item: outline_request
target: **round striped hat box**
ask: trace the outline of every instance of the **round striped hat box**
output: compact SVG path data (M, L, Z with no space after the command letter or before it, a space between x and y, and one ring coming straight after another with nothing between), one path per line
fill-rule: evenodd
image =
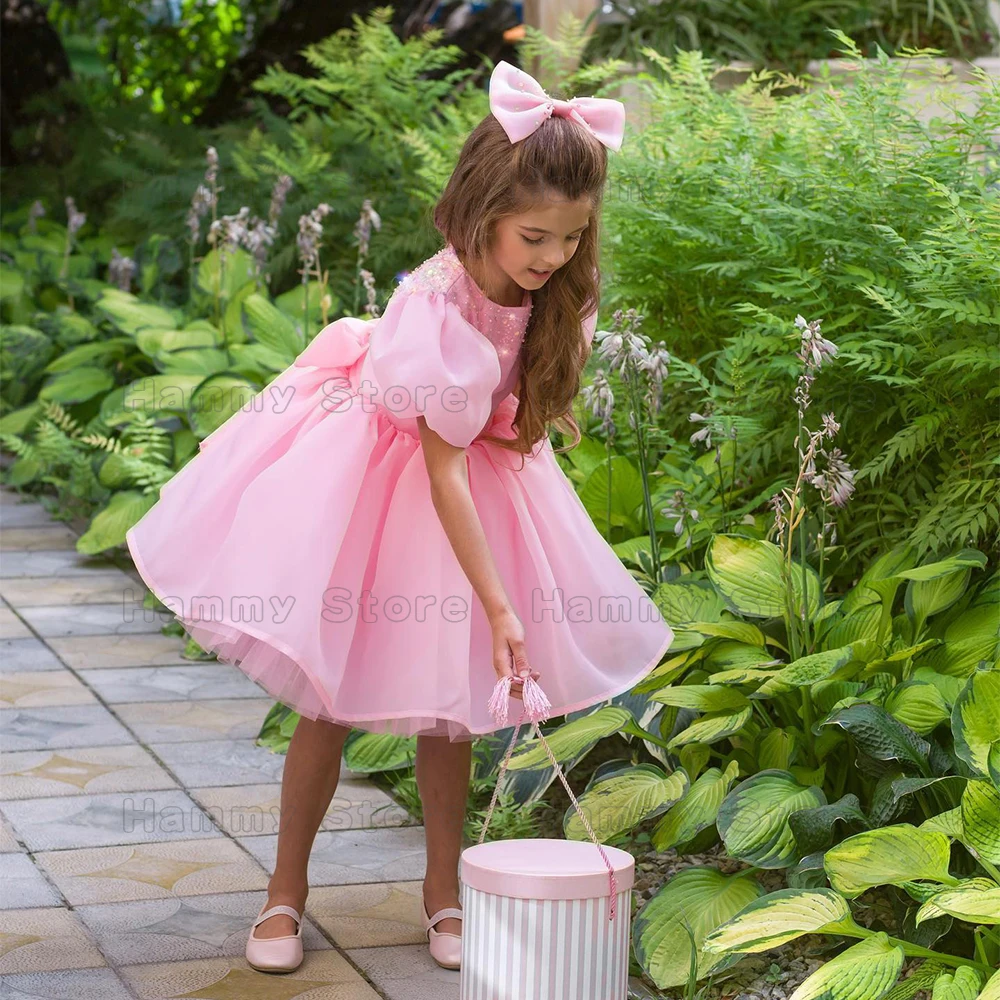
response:
M634 859L628 852L601 844L601 851L590 842L538 838L487 842L466 848L461 855L461 888L463 915L459 1000L626 1000L630 945L631 891L634 879ZM616 894L609 893L609 874L611 882Z

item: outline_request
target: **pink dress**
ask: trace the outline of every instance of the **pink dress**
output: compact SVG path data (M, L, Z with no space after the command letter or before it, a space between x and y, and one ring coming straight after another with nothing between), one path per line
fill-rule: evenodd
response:
M518 307L501 306L484 295L449 245L405 276L378 319L341 318L324 327L289 367L200 444L200 452L161 488L159 500L127 534L127 547L144 582L202 647L237 665L278 700L310 719L322 719L373 732L471 739L497 729L486 706L496 682L489 621L454 552L433 505L416 422L418 412L447 442L465 448L471 493L506 593L524 626L527 655L552 706L551 719L604 701L636 685L662 659L674 633L594 525L545 438L523 457L479 439L483 432L512 438L520 348L532 306L530 291ZM511 725L520 715L520 701L511 699ZM584 320L592 337L596 314Z

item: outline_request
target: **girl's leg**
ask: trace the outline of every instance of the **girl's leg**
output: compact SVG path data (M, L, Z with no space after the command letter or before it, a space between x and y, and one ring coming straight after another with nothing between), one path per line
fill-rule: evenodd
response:
M315 836L338 785L343 746L351 727L301 717L297 724L289 745L283 770L276 865L268 884L268 906L283 904L292 906L301 914L308 894L307 865ZM296 925L293 918L285 914L276 914L254 928L254 936L262 939L294 934Z
M423 807L427 858L426 873L423 885L423 896L429 917L444 906L461 907L458 872L472 763L472 741L451 741L446 737L420 735L417 739L415 774ZM449 916L433 926L440 933L462 934L462 921Z

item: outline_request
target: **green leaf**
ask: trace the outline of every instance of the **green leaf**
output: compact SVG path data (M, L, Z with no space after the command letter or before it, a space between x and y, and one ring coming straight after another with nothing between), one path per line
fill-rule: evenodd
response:
M981 977L977 971L967 966L962 966L953 971L940 974L935 980L933 987L931 1000L976 1000L982 983Z
M807 686L830 678L845 666L855 660L855 649L853 644L801 657L787 666L773 677L762 684L752 696L756 698L770 697L776 694L801 686Z
M762 894L762 888L750 874L727 876L710 867L690 867L676 874L655 894L636 916L632 932L636 957L643 970L659 989L665 989L687 983L693 957L697 956L697 978L702 978L723 960L721 955L705 953L701 946L709 933ZM692 931L693 947L685 933L685 925Z
M547 734L546 739L557 760L561 762L579 756L603 738L619 731L633 718L631 712L619 706L607 705L587 715L575 719L565 724L551 734ZM548 754L539 739L525 741L523 748L511 756L508 766L509 771L551 766Z
M876 1000L893 986L902 968L904 953L900 946L891 944L885 932L879 932L851 947L824 964L796 989L789 1000Z
M896 719L920 735L926 735L933 731L939 724L951 718L949 706L936 686L911 680L900 685L892 691L884 704L885 710Z
M1000 670L978 671L972 675L955 703L952 713L952 727L956 752L978 776L989 777L988 762L991 748L1000 743Z
M651 700L699 712L718 712L746 708L749 704L747 698L737 690L722 686L689 684L666 687L650 695Z
M155 493L145 493L135 490L122 490L112 494L107 506L94 515L86 531L76 542L77 551L84 554L93 555L114 547L125 544L128 530L140 520L154 506L158 499Z
M188 418L192 428L199 437L205 438L219 428L248 402L256 397L258 391L256 386L237 376L225 374L211 376L203 381L193 393Z
M1000 1000L1000 971L997 971L987 982L980 994L977 1000Z
M579 804L600 841L605 842L618 835L663 812L684 795L689 786L687 774L682 770L668 775L655 764L643 763L622 770L600 780L578 798ZM563 821L564 836L569 840L589 840L589 835L571 802Z
M110 391L114 386L114 378L110 372L98 366L82 366L54 376L48 379L38 392L38 399L45 401L55 401L65 406L85 402Z
M274 351L291 362L302 350L305 345L302 337L289 317L262 295L254 293L247 296L243 301L243 308L248 325L255 341Z
M780 549L772 543L736 535L719 533L713 536L705 557L705 566L710 580L725 598L730 608L743 615L763 618L782 617L786 612L785 591L782 575L782 554Z
M761 741L757 751L757 762L760 770L786 770L795 762L800 742L800 737L797 731L792 729L776 728L768 731Z
M972 923L985 924L1000 924L1000 887L990 879L974 878L934 894L921 907L916 916L916 925L926 920L935 918L944 913Z
M708 953L757 953L769 950L809 933L838 933L856 928L847 903L843 896L831 889L804 890L791 888L776 891L753 901L727 922L714 930L705 940L703 948Z
M345 741L342 755L345 766L352 772L366 774L406 768L414 763L416 752L416 737L392 734L374 733L353 729Z
M943 812L929 818L919 825L919 829L925 830L938 831L953 839L962 839L964 835L961 812L961 806Z
M787 819L797 811L827 804L821 787L800 785L791 773L784 771L762 771L741 783L726 798L719 810L717 825L727 849L732 856L762 868L785 868L797 861L795 839Z
M877 706L863 703L840 709L823 722L821 726L833 725L841 727L851 735L861 750L877 760L885 761L898 760L901 764L924 774L930 774L929 758L931 750L930 744Z
M694 622L704 623L720 621L726 603L719 594L706 584L692 583L677 583L667 582L659 585L653 595L653 600L668 621L675 625L682 625Z
M651 834L651 843L657 851L664 851L679 844L683 844L694 838L698 833L714 824L720 807L732 782L738 776L738 765L731 761L724 773L718 768L710 768L695 781L686 795L667 812Z
M95 308L105 313L108 317L120 330L133 336L141 329L147 327L167 329L176 328L179 324L178 318L173 312L151 303L144 302L134 295L115 289L107 289L95 304Z
M217 296L224 301L231 299L239 290L254 279L253 257L240 247L221 254L218 248L214 248L207 253L199 263L196 279L198 285L202 291L213 297Z
M839 821L857 823L864 827L868 826L867 818L861 809L859 799L854 794L847 794L835 803L802 810L789 816L789 825L795 838L799 853L804 856L823 850L829 846L833 837L835 823Z
M907 823L862 832L848 838L828 850L824 857L824 867L832 886L850 899L874 886L887 884L900 885L904 882L925 879L950 884L955 882L949 872L950 842L943 833L915 828Z
M964 790L960 809L964 835L962 839L970 847L974 849L978 857L991 864L1000 864L1000 792L987 781L970 781Z
M748 706L735 712L724 712L706 715L696 720L689 726L669 741L668 748L672 750L680 746L693 742L710 744L738 732L745 727L752 715L752 708Z

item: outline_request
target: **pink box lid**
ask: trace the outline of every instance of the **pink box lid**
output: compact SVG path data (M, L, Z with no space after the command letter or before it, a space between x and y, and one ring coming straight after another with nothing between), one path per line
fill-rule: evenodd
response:
M596 898L610 893L609 870L596 845L590 841L572 841L550 838L531 838L516 840L500 840L467 847L461 854L461 880L470 887L491 894L524 899L575 899ZM608 859L614 868L617 890L621 892L632 887L634 880L634 857L624 850L602 844Z

